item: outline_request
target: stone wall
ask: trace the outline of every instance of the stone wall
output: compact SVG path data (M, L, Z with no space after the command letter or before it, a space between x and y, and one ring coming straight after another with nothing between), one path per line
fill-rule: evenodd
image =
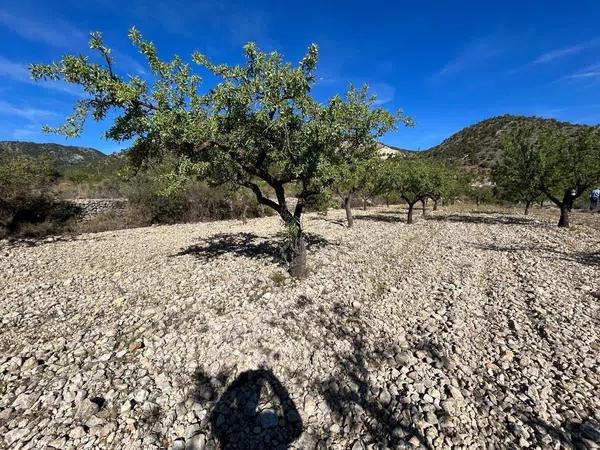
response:
M101 214L110 211L114 211L118 214L122 214L125 210L127 206L127 199L121 198L109 198L105 199L77 199L69 200L82 210L80 214L82 220L88 220Z

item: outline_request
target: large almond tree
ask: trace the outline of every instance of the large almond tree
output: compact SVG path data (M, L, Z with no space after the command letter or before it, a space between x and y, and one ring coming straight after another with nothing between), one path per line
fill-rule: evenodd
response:
M82 86L86 96L76 103L74 111L62 126L47 131L56 131L68 136L78 136L88 116L96 120L104 120L111 110L118 113L106 135L109 139L120 141L135 139L130 154L133 164L143 167L147 161L170 153L192 164L195 171L215 183L233 183L251 189L259 203L276 211L284 223L289 239L286 253L291 275L299 278L306 274L306 249L301 218L305 205L332 181L331 169L333 158L339 158L344 129L341 99L336 97L326 104L319 103L311 95L318 52L315 44L309 47L305 57L296 65L285 62L278 53L263 53L252 43L244 47L245 64L239 66L217 65L200 53L194 53L191 58L196 67L218 81L211 89L200 89L201 77L179 56L165 62L160 58L153 43L145 40L134 27L129 34L131 40L148 61L150 77L128 76L119 71L109 48L105 46L99 33L91 34L90 47L97 52L94 58L81 55L66 55L59 62L31 65L33 79L62 80ZM293 209L286 194L290 185L297 194L297 201Z

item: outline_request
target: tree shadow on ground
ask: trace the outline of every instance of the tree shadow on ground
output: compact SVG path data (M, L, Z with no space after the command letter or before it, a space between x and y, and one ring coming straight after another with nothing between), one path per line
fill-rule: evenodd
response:
M360 220L380 222L391 223L405 223L406 219L398 215L398 216L383 214L363 214L356 216L356 220L360 221Z
M436 215L423 217L427 220L447 222L454 222L497 225L495 224L510 225L526 225L539 224L539 221L533 218L529 218L505 215L497 217L499 216L490 217L478 215L448 214L440 214Z
M323 215L318 215L315 217L310 217L309 219L313 221L323 221L334 225L338 225L344 227L348 224L347 223L346 220L342 219L337 219L329 218Z
M332 321L323 318L318 321L336 340L350 342L352 350L348 353L336 355L336 375L317 383L313 388L324 397L333 417L342 427L358 435L363 444L377 444L377 448L397 448L416 438L421 446L428 449L433 448L415 424L409 405L401 405L397 398L389 394L385 397L379 394L383 386L376 385L372 372L390 357L389 346L370 346L366 340L367 331L361 320L359 311L352 307L337 303L333 309L338 320ZM429 346L424 343L421 349L428 352Z
M564 421L558 427L550 424L538 417L535 413L531 413L519 410L516 414L522 421L533 429L537 439L541 441L544 436L549 436L556 442L560 443L561 447L568 448L584 449L589 447L590 442L600 443L600 424L594 423L589 419L579 422L568 420ZM589 417L593 417L593 412L590 411Z
M502 416L495 418L496 423L505 427L507 436L515 436L517 440L525 435L519 422L531 428L532 432L528 432L527 439L530 446L532 439L536 444L545 443L544 448L579 449L596 448L590 443L600 443L600 423L594 418L595 412L592 406L577 411L579 418L565 419L560 424L552 424L540 416L540 410L533 400L525 400L514 403L510 406L501 410ZM479 399L478 409L482 415L488 415L490 410L489 398L483 397ZM480 372L479 375L488 383L495 383L496 379L485 372Z
M476 248L481 250L512 253L515 252L531 252L545 258L550 258L559 259L584 265L593 266L600 266L600 252L589 251L567 252L545 245L527 244L523 245L505 246L494 244L490 244L470 243Z
M303 428L302 420L295 404L289 395L288 391L270 370L262 368L255 370L245 371L237 376L219 396L227 381L227 375L222 373L213 378L209 377L200 369L195 372L193 398L196 403L211 408L211 412L200 426L198 434L210 427L210 435L219 442L219 448L223 450L257 450L266 449L285 450L301 435Z
M274 237L269 237L259 236L253 233L246 233L245 232L232 234L224 233L217 234L203 240L201 244L194 244L178 252L175 256L193 255L199 259L205 262L213 258L228 254L233 254L253 259L266 259L275 263L284 264L284 259L282 249L284 245L284 238L280 235ZM304 234L307 245L307 249L322 248L331 243L322 236L310 233Z

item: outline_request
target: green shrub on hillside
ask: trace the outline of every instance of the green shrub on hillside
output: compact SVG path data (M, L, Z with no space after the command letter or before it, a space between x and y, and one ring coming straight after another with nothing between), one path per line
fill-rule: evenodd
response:
M58 177L53 159L47 158L32 158L22 157L0 159L0 216L0 237L4 238L12 236L35 237L62 232L67 224L78 212L76 207L56 200L52 186Z
M196 174L197 168L191 167L183 160L169 160L149 166L145 171L139 172L131 178L126 190L126 195L129 201L131 215L133 220L143 225L159 223L163 224L237 218L242 219L264 215L264 211L257 202L255 196L248 191L237 189L230 185L210 186L205 182L197 181Z

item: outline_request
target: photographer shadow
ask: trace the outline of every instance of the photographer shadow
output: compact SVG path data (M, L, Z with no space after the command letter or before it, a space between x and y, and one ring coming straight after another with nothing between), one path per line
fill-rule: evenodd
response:
M286 389L270 370L259 369L242 372L228 387L215 404L209 418L213 436L217 438L221 449L226 450L240 449L247 450L272 449L285 450L301 435L303 427L302 420L294 403Z

